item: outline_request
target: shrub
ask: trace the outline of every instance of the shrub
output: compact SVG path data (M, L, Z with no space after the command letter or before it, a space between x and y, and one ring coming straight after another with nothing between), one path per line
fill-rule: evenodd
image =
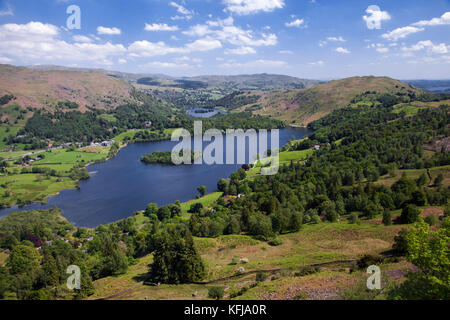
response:
M436 225L437 221L437 217L433 214L430 215L425 218L425 222L429 224L431 226L432 226Z
M271 240L267 243L271 246L279 246L283 244L283 240L279 238L276 238Z
M400 223L405 224L409 224L417 222L418 218L420 215L421 211L417 206L410 204L406 205L402 211L400 218Z
M223 298L224 294L224 288L222 287L210 287L208 291L208 297L212 299L219 300Z
M383 215L383 219L382 221L385 226L389 226L392 225L392 215L390 210L389 209L385 209Z
M349 218L349 222L350 224L354 224L358 223L359 219L359 215L356 213L352 213Z
M256 281L258 282L262 282L266 280L267 279L267 275L266 274L262 272L258 272L256 275Z
M371 255L364 255L364 256L360 258L357 262L357 265L359 269L365 269L370 266L373 265L375 265L383 263L383 259L384 258Z

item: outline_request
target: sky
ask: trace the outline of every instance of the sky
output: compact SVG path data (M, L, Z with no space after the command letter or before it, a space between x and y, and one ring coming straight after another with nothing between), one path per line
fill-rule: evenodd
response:
M325 80L364 75L387 76L399 79L450 79L450 0L388 0L384 1L346 0L99 0L0 0L0 63L18 65L59 65L73 67L101 68L126 72L152 74L162 73L173 76L221 75L264 73L284 74L302 78Z

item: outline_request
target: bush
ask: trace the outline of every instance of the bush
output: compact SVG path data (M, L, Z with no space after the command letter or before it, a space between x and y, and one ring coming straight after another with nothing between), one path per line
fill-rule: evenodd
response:
M352 213L349 218L349 223L351 224L355 224L359 222L359 215L356 213Z
M389 226L392 225L392 215L390 210L389 209L385 209L383 215L383 219L382 221L385 226Z
M271 246L279 246L283 244L283 240L278 238L276 238L271 240L267 243Z
M431 226L432 226L436 225L437 221L437 217L433 214L430 215L425 218L425 222Z
M266 274L262 272L258 272L256 275L256 282L263 282L267 279L267 275Z
M408 231L406 229L402 229L397 236L394 237L394 241L393 248L394 252L401 255L405 255L407 252L407 246L406 235Z
M208 291L208 297L212 299L219 300L223 298L224 294L224 288L222 287L210 287Z
M400 218L400 223L405 224L409 224L417 222L418 218L421 214L421 210L415 205L409 204L410 205L406 205L402 211Z
M377 265L383 263L383 259L384 258L371 255L364 255L364 256L360 258L357 262L357 265L359 269L365 269L372 265Z

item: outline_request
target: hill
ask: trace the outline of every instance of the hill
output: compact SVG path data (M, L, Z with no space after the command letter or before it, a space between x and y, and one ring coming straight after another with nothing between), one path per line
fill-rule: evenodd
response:
M200 76L189 78L186 80L205 82L211 87L222 87L234 90L278 90L282 89L287 90L308 88L320 83L320 81L315 80L301 79L294 77L282 75L268 74L255 74L251 75L220 76Z
M282 90L266 92L262 91L252 91L242 92L234 98L245 102L245 97L252 97L259 96L259 99L248 104L240 107L237 110L241 111L246 110L251 111L256 114L274 117L281 120L287 121L291 124L305 126L312 122L325 116L335 110L346 106L356 97L367 92L388 93L398 96L415 97L426 94L426 91L414 87L400 81L385 77L353 77L320 84L307 89L293 90Z
M39 70L23 67L19 67L8 65L0 65L0 96L12 95L16 98L9 101L10 104L16 103L22 107L45 108L51 110L61 101L69 101L77 103L82 111L86 110L85 106L103 109L118 106L134 99L132 96L132 86L127 82L116 77L109 76L101 72L90 72L66 70Z

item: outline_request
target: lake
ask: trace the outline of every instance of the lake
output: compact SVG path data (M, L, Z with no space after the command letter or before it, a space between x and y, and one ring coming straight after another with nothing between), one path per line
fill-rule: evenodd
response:
M192 108L194 109L190 109L187 111L188 115L199 118L209 118L218 114L224 114L228 113L222 110L216 109L214 109L214 110L202 108Z
M230 174L238 170L242 165L185 165L179 166L157 165L145 165L140 160L142 155L158 151L170 151L178 143L170 141L131 144L124 148L112 159L102 163L93 164L87 167L92 176L89 180L81 181L79 190L73 189L61 191L58 195L49 197L47 204L31 204L20 208L16 206L0 210L0 217L7 216L10 212L28 210L47 209L55 206L61 209L65 218L71 223L80 227L95 227L101 224L107 224L133 215L135 211L145 209L148 203L152 202L162 206L173 203L177 200L183 202L196 198L198 185L206 185L208 193L217 191L217 183L220 178L228 178ZM311 132L304 128L286 128L279 131L280 147L286 144L292 136L298 140ZM210 142L204 142L203 147L207 146ZM268 146L270 149L270 139L268 139Z

